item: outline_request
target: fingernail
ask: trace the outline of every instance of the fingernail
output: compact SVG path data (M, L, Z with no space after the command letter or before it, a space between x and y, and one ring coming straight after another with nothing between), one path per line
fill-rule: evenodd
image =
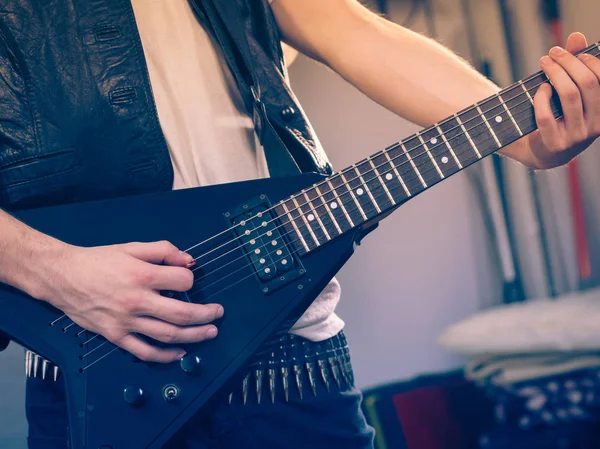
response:
M217 319L222 317L224 314L224 308L222 306L218 306L220 307L217 309L216 317Z
M561 47L555 46L550 50L550 54L556 56L557 56L561 55L564 51Z
M543 64L547 64L551 62L552 60L551 58L547 56L543 56L541 59L541 63Z
M182 351L177 354L177 359L180 359L184 357L186 353L185 351Z
M193 259L193 257L189 254L183 251L180 251L180 254L188 261L192 261Z
M195 264L196 266L196 262L197 261L193 260L187 264L186 265L185 267L188 268L190 268L194 266Z
M212 338L216 337L217 333L218 332L216 327L211 327L207 332L207 336L208 338Z

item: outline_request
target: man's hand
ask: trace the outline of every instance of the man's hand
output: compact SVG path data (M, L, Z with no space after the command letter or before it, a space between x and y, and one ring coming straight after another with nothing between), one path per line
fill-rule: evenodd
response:
M549 84L542 85L535 96L536 119L539 129L526 137L523 141L524 145L523 149L532 156L524 159L530 167L544 169L564 164L587 148L600 134L600 60L590 55L573 56L573 54L585 49L588 45L584 36L579 33L574 33L568 38L566 50L556 47L551 50L548 56L543 57L540 62L541 67L551 81L559 95L564 117L556 121L550 107L550 101L552 90Z
M187 303L159 295L159 290L188 291L193 285L193 274L186 266L192 259L189 255L181 253L176 247L167 242L151 243L132 243L120 245L86 248L66 245L54 259L54 263L44 269L45 279L38 287L36 297L46 301L60 309L76 323L87 330L101 334L110 341L145 361L172 362L184 355L184 350L175 348L160 349L149 344L134 334L139 333L165 343L192 343L215 337L217 333L216 326L207 324L223 315L223 307L216 304L203 305Z

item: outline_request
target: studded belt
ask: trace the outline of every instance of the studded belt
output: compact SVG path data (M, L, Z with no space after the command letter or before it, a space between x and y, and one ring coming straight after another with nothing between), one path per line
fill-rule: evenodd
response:
M260 404L264 392L268 391L269 398L273 403L278 395L284 395L280 397L288 403L290 395L295 391L301 400L307 392L317 396L317 384L321 382L326 389L351 387L355 384L347 342L344 334L341 332L331 338L320 342L314 342L285 332L271 340L268 346L270 351L259 352L252 360L240 387L229 394L229 403L238 398L245 405L250 398ZM28 349L25 359L27 377L34 377L53 382L60 378L60 369L54 364Z

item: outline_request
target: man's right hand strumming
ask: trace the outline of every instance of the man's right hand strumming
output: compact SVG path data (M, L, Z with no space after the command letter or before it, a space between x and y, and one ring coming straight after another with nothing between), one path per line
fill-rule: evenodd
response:
M223 307L216 304L203 305L184 302L161 296L158 291L165 290L184 292L192 287L193 275L187 266L193 259L168 242L136 243L87 248L69 245L37 232L0 210L0 281L13 285L37 299L46 301L61 310L78 325L90 331L98 333L142 360L167 363L179 359L184 353L176 344L196 342L216 337L217 328L209 323L223 316ZM135 333L145 335L161 342L173 344L171 348L158 348L139 338Z

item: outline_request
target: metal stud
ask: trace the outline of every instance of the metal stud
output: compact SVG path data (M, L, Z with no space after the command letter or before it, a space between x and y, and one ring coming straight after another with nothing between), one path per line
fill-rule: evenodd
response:
M31 351L26 351L25 366L26 364L26 375L27 377L31 377L32 359L32 355Z
M250 373L248 373L245 377L242 384L242 392L243 404L246 405L247 401L248 391L248 387L250 375Z
M302 371L300 366L296 365L294 365L293 369L295 374L295 378L300 398L301 399L303 398L302 385Z
M275 377L276 373L274 369L270 368L268 371L269 379L269 387L272 404L273 403L275 402Z
M305 364L308 375L310 385L314 396L316 397L316 384L314 376L314 362L310 361L312 362L306 362Z
M56 382L58 378L59 372L59 367L55 365L53 368L54 373L54 382Z
M330 392L330 387L329 383L327 366L324 360L318 360L318 364L320 369L321 376L324 383L328 392Z
M341 383L340 376L338 368L335 357L329 357L328 360L335 381L339 390L341 387Z
M45 380L49 362L45 359L43 359L42 364L42 379Z
M288 378L289 374L289 369L286 367L282 367L281 370L282 377L282 381L285 398L286 404L289 400L289 382Z
M260 404L261 400L262 391L263 377L263 370L261 369L257 369L256 371L255 369L256 385L257 403Z
M40 360L40 356L36 354L34 354L33 369L33 377L37 377L37 374Z

